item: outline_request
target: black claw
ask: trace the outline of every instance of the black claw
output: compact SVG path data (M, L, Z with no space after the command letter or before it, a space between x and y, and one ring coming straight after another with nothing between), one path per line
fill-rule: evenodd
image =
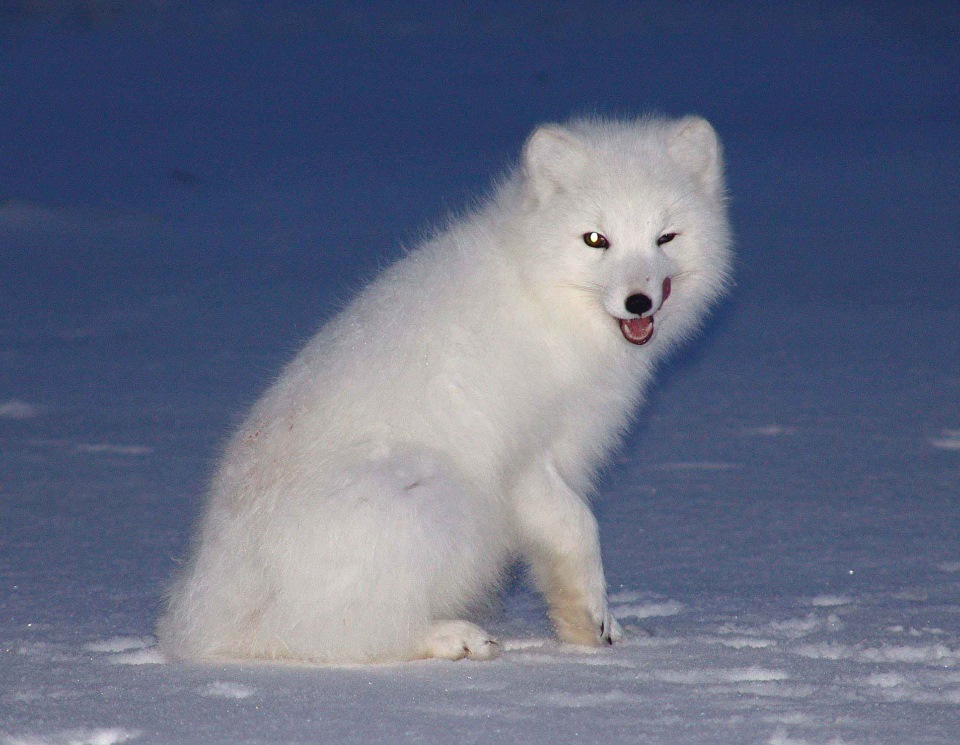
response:
M612 645L613 643L610 631L607 627L606 621L601 622L601 631L600 635L601 641L605 642L609 645Z

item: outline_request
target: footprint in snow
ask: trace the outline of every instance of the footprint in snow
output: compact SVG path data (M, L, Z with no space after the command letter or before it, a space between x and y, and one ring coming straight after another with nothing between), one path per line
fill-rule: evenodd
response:
M23 420L30 419L36 417L39 412L37 407L18 399L11 399L4 402L0 403L0 419Z
M141 732L119 728L99 728L97 729L82 729L62 731L40 735L32 734L9 736L2 738L3 745L118 745L140 737Z
M776 437L790 435L796 431L795 427L773 424L764 426L748 427L741 429L741 432L746 435L770 437Z
M249 687L235 682L219 681L215 681L199 690L200 695L207 697L233 699L242 699L250 697L256 691Z
M118 636L84 645L84 649L89 652L109 654L107 660L113 664L133 665L158 664L166 663L166 659L156 646L156 639L151 636Z
M929 443L935 448L945 450L960 451L960 430L944 429L939 437L929 439Z

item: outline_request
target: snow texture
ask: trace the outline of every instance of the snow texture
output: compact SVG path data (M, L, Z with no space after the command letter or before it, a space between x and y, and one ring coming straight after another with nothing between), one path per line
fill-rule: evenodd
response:
M0 171L0 744L498 742L825 745L946 745L960 741L960 82L960 11L955 4L679 4L672 3L394 4L74 2L0 3L2 167ZM151 638L163 588L185 552L203 488L227 431L297 348L358 286L449 211L461 209L495 177L536 123L593 111L705 115L717 127L726 147L738 255L737 286L699 340L660 371L654 392L595 496L612 601L628 635L622 645L594 651L553 641L539 600L519 575L488 627L504 643L497 661L336 668L261 664L183 665L164 661Z

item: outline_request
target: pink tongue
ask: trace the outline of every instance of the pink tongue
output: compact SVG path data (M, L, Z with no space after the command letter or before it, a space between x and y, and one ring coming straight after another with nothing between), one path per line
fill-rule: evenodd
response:
M642 317L631 319L619 319L620 327L625 339L632 344L641 345L649 341L653 334L654 328L653 317Z

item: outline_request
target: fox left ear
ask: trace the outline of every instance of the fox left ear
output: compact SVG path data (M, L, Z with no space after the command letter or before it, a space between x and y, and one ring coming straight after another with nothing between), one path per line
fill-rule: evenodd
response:
M573 133L559 125L548 124L538 127L529 138L524 146L522 158L523 171L530 195L538 201L544 201L554 193L562 190L574 181L576 176L586 161L586 156L582 146Z
M722 149L715 131L705 119L695 116L688 116L676 122L668 146L670 154L675 161L698 178L713 195L723 190L723 174Z

